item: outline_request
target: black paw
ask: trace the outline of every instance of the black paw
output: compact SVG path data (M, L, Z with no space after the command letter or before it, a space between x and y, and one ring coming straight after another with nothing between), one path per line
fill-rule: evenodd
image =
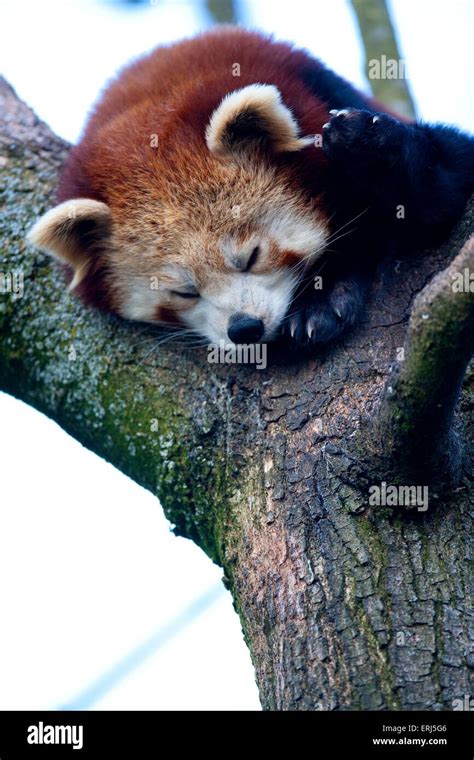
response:
M323 126L323 150L328 159L335 162L350 161L352 166L358 158L365 165L393 165L398 159L405 143L410 137L410 128L389 115L381 113L373 113L364 110L348 109L330 111L333 118Z
M291 306L283 327L284 335L299 346L308 347L330 343L336 340L344 333L356 324L361 314L365 299L366 285L356 277L336 281L325 293L312 291L307 287Z

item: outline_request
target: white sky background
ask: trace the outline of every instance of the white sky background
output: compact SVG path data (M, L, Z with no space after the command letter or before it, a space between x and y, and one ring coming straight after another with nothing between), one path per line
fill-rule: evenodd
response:
M0 393L0 461L2 465L0 501L0 601L2 624L0 635L0 709L46 709L68 704L125 656L175 618L188 604L220 582L221 572L191 542L173 537L155 498L67 436L55 424L21 404ZM179 0L128 7L96 0L0 0L0 71L53 130L70 141L77 140L86 115L102 86L126 61L162 42L174 40L205 28L207 21L198 4ZM92 705L96 709L260 709L252 669L229 595L223 590L216 603ZM419 114L427 120L452 122L474 132L474 69L472 53L474 10L473 0L392 0L391 5ZM347 0L248 0L241 5L246 22L309 49L342 75L364 88L363 56Z

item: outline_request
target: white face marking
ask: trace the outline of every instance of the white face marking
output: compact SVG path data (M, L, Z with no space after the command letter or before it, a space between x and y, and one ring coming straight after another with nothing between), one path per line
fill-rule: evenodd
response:
M265 224L269 235L279 246L283 250L290 250L298 253L309 262L315 261L322 253L329 237L329 232L326 224L319 220L314 215L298 214L291 210L282 209L268 211L265 218Z
M131 276L127 296L124 300L121 306L120 311L121 316L127 319L138 321L152 321L160 302L157 289L153 287L153 278L146 276Z
M217 282L212 284L212 292L207 294L205 288L193 307L182 314L183 321L190 327L213 342L223 340L230 343L227 331L230 317L238 312L264 321L265 331L261 341L265 342L274 339L291 301L296 281L287 271L281 270L270 274L232 273L220 274Z

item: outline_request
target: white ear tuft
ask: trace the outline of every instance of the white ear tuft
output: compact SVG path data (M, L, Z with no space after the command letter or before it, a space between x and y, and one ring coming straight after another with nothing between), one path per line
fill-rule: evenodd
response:
M280 91L273 85L253 84L228 94L213 113L206 131L206 140L209 150L216 155L224 158L239 152L245 144L257 141L267 143L276 152L287 152L300 150L313 142L311 137L303 138L299 137L299 126L291 111L282 101Z
M65 201L44 214L33 227L28 234L27 241L68 265L74 270L74 276L69 288L74 289L87 273L92 257L97 251L97 245L105 240L110 233L111 219L110 208L104 203L90 199L80 199Z

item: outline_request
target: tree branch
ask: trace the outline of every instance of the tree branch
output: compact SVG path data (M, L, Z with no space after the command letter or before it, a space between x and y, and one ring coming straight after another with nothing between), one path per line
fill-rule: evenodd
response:
M380 447L386 457L400 472L417 474L417 478L429 475L443 481L448 473L453 476L459 466L460 452L459 437L453 431L453 418L467 366L474 352L474 235L466 243L457 257L424 288L414 301L403 351L403 360L396 364L389 376L376 423Z
M238 16L236 0L205 0L205 5L208 13L214 23L219 24L234 24L238 23Z
M397 70L397 76L393 76L391 71L382 73L375 77L372 69L374 62L395 62L396 67L400 66L401 57L395 32L385 0L352 0L353 7L365 50L365 72L375 97L388 106L392 107L395 111L411 119L416 119L415 107L408 83L404 75L404 71Z

